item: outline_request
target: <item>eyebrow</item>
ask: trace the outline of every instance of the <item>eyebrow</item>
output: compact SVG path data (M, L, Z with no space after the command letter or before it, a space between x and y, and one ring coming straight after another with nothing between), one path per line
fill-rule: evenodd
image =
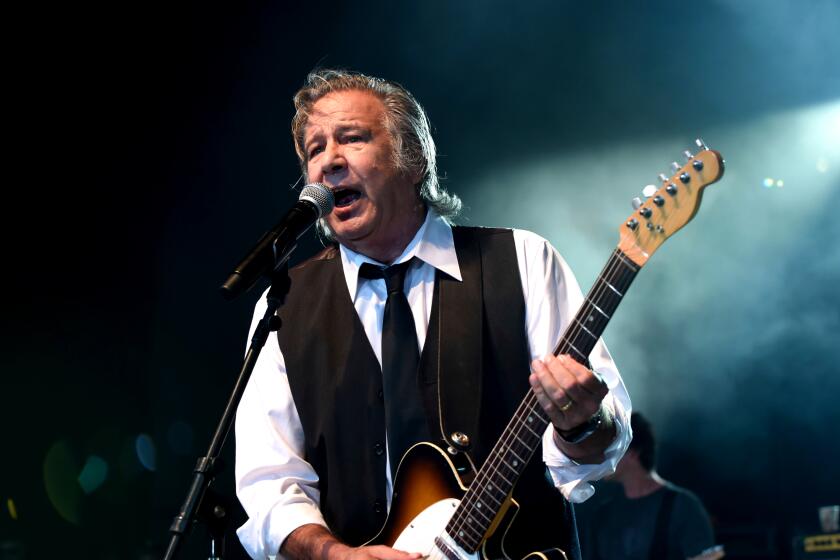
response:
M349 124L343 124L335 126L335 132L339 134L345 133L349 131L364 131L371 135L372 135L372 127L358 123L351 123ZM323 133L319 131L308 138L306 132L304 134L304 144L305 146L316 139L319 135L323 135Z

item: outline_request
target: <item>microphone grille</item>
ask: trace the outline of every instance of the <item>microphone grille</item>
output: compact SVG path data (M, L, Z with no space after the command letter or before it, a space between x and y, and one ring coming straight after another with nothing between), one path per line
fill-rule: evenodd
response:
M306 200L315 205L318 211L318 218L322 217L332 211L335 202L333 193L327 186L321 183L309 183L302 190L299 197L300 201Z

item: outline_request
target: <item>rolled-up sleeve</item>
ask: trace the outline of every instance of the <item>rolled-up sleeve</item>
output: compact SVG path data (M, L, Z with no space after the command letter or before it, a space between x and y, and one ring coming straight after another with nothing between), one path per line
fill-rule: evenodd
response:
M514 236L526 305L526 322L531 355L532 359L541 358L552 352L583 302L583 295L572 271L560 254L544 239L528 231L514 230ZM583 502L595 493L590 483L612 473L629 445L631 437L630 422L631 402L623 381L603 341L599 339L589 356L592 369L604 379L610 389L602 404L615 418L616 438L605 451L604 461L597 464L580 464L563 454L554 443L553 427L550 423L543 439L543 458L555 485L570 502Z
M235 474L237 495L248 516L248 521L237 530L237 535L249 555L254 559L279 558L279 548L290 533L300 526L313 523L326 526L319 509L318 477L310 464L304 460L304 436L300 419L291 394L284 361L276 336L270 336L256 364L239 406L235 423L236 445L236 461ZM262 298L256 307L251 330L251 335L267 306Z

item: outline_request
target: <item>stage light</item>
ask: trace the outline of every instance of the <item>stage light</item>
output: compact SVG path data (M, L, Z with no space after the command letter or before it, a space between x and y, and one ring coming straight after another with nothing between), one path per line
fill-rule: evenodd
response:
M7 507L10 517L14 520L18 520L18 516L16 506L12 498L7 498Z
M72 524L77 525L81 524L81 512L82 492L77 479L79 468L76 455L67 441L57 441L49 448L44 461L44 479L46 494L52 506L61 517Z
M146 434L141 434L137 436L135 443L135 449L138 458L143 467L150 471L156 471L156 451L154 443L151 437Z
M108 464L101 458L92 454L87 460L78 477L79 484L85 494L90 494L102 485L106 480L108 472Z
M828 159L824 157L819 157L816 163L816 170L821 173L827 173L829 169L829 164Z

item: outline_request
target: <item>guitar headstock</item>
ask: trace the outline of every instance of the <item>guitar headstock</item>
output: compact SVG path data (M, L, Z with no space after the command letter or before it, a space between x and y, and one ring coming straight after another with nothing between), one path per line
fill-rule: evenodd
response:
M724 162L721 154L708 148L699 138L696 143L700 151L693 156L689 151L684 152L688 162L681 167L674 163L675 173L670 177L660 174L661 186L650 185L643 191L648 200L634 199L635 212L629 216L620 229L620 241L617 247L641 268L661 244L689 222L697 213L705 187L719 180L724 171Z

